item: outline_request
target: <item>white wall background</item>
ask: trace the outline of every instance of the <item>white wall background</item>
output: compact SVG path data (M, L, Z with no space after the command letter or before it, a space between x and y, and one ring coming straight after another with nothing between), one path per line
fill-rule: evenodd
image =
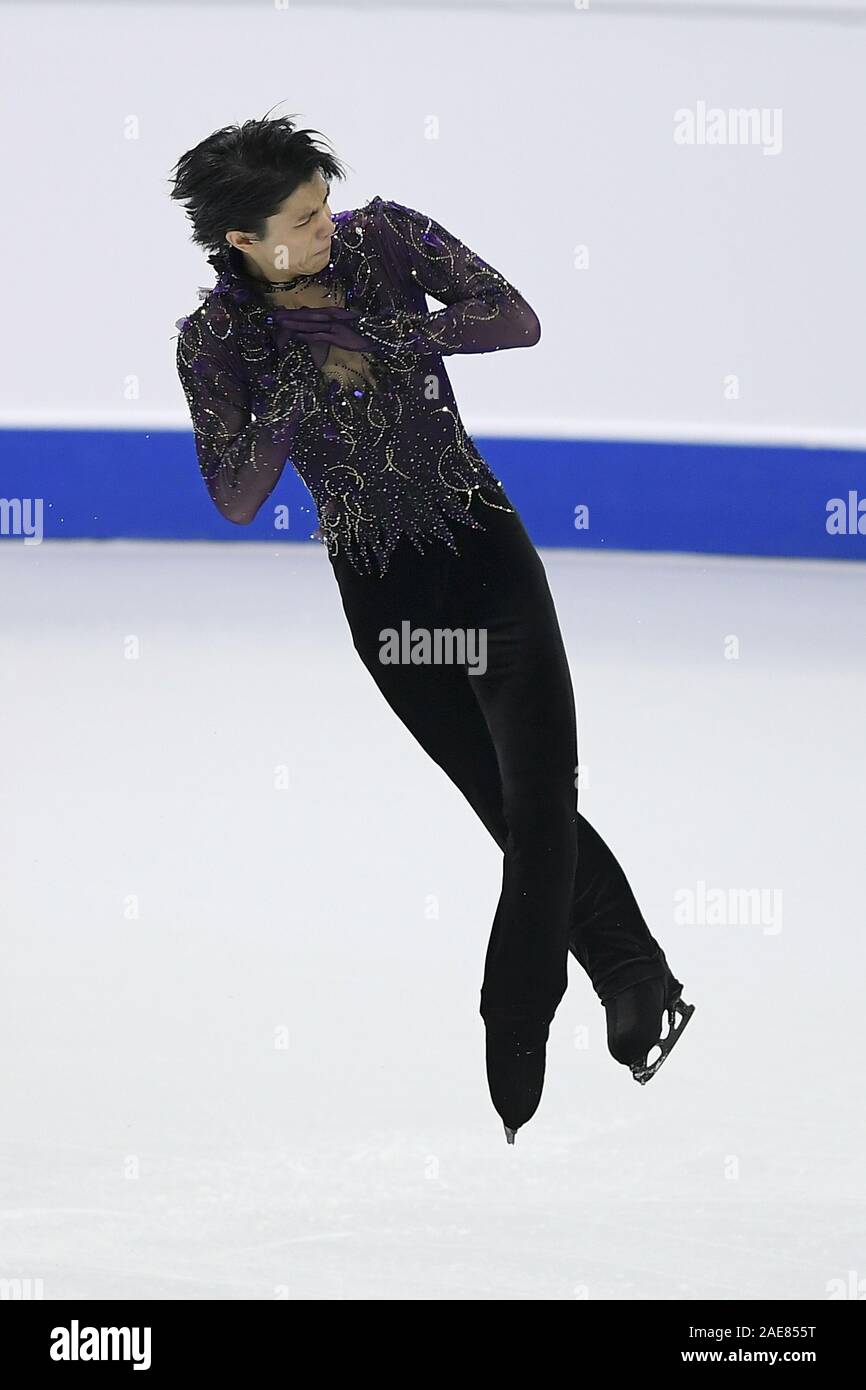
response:
M331 199L334 209L358 206L376 193L428 211L512 279L542 318L543 341L532 351L448 360L468 427L498 433L796 440L866 445L863 138L866 127L866 7L851 0L829 3L592 0L588 13L565 3L287 5L214 4L0 4L5 267L0 424L150 426L189 424L174 366L174 324L214 279L168 192L168 172L180 154L217 127L276 109L323 131L354 172ZM758 146L679 147L672 140L675 110L707 106L782 109L782 150L770 157ZM728 374L739 377L740 399L724 398ZM589 249L589 269L574 265L578 245Z

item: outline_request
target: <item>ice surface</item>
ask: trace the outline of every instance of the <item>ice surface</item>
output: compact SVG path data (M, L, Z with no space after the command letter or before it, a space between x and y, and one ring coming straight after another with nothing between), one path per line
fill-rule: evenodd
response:
M487 1093L478 994L502 857L465 801L390 711L355 653L326 556L319 546L64 542L0 545L3 772L0 787L2 1090L0 1278L41 1278L45 1298L388 1299L827 1299L831 1281L866 1277L863 1108L864 822L866 568L858 564L543 551L574 675L585 785L579 806L613 847L696 1012L684 1037L651 1084L640 1088L606 1051L603 1012L578 964L552 1027L542 1107L510 1147ZM674 895L703 883L710 890L781 890L777 923L677 922ZM739 659L725 659L728 637L739 638Z

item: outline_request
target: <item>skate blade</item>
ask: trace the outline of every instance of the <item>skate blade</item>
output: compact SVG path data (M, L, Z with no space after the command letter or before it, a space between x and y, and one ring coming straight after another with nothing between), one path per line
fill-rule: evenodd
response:
M660 1049L660 1056L649 1066L645 1060L632 1066L632 1074L639 1085L644 1085L654 1076L678 1041L695 1010L695 1006L686 1004L679 997L667 1009L669 1026L667 1035L656 1044ZM677 1015L681 1015L681 1021L677 1024L675 1020Z

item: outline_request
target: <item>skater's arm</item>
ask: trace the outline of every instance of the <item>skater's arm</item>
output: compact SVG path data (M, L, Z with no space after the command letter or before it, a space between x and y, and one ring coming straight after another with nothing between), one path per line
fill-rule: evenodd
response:
M283 471L297 428L305 416L317 410L314 387L318 374L303 346L289 344L281 353L267 411L252 421L248 389L224 344L211 331L207 318L197 312L183 322L178 335L176 357L178 374L186 396L195 433L195 445L201 473L214 504L226 519L240 525L250 523L275 487Z
M541 337L541 326L536 314L515 287L500 273L444 227L425 214L391 201L374 200L370 231L386 262L402 276L409 276L428 294L448 307L436 312L402 310L360 316L355 328L373 345L373 350L387 354L409 352L421 355L489 352L505 348L534 346Z

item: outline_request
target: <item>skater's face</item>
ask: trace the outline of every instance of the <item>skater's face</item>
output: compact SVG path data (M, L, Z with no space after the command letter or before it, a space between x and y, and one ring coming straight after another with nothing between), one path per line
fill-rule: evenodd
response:
M234 230L226 232L226 240L246 254L249 272L273 280L313 273L328 264L334 227L328 201L329 185L317 170L312 178L297 189L267 221L267 233L264 239L256 240L248 233Z

